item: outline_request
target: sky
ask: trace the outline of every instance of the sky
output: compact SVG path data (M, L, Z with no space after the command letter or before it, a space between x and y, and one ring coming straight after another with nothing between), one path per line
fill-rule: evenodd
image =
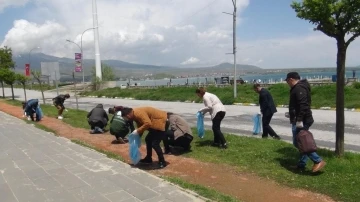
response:
M233 63L233 55L228 53L232 53L233 47L233 25L232 16L221 12L233 13L232 0L97 0L97 8L99 27L101 59L115 59L133 63L185 67L198 67L215 65L225 62ZM290 6L292 0L237 0L237 27L236 32L237 54L237 63L254 65L267 69L273 68L336 67L336 41L317 31L313 31L314 26L308 22L297 18L296 14ZM32 48L41 47L32 51L60 57L73 58L75 52L79 52L79 46L65 41L68 39L80 45L82 32L93 27L92 4L90 0L0 0L0 47L7 46L12 48L15 56L27 55ZM92 28L84 33L82 39L84 58L89 59L95 58L94 36ZM360 37L348 47L347 66L360 66Z

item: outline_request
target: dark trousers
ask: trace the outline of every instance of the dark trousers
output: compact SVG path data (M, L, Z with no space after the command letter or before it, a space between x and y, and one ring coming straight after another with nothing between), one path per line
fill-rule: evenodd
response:
M170 130L169 130L167 131L166 131L164 140L163 141L165 149L165 151L170 151L170 145L173 146L175 141L174 138L174 132Z
M215 116L212 121L212 128L214 135L214 143L222 144L222 145L226 144L226 141L224 137L223 133L222 133L220 128L221 122L225 116L226 113L223 111L219 111Z
M164 143L165 151L170 151L170 146L176 146L181 147L185 150L187 150L190 148L190 144L193 139L193 137L187 133L183 135L185 136L178 137L175 141L174 132L174 131L169 130L167 131L166 132L165 137L163 141Z
M152 156L152 149L154 149L157 154L159 162L165 162L164 155L163 157L163 152L160 146L160 142L164 139L165 135L165 131L162 131L150 129L145 139L147 152L147 156L144 158L151 158Z
M262 137L268 137L269 134L272 137L276 137L278 136L275 131L274 131L270 125L270 124L273 114L263 114L262 121L263 132Z
M107 125L103 125L105 124L101 121L88 121L89 125L91 126L91 130L93 130L96 128L94 127L98 127L102 129Z

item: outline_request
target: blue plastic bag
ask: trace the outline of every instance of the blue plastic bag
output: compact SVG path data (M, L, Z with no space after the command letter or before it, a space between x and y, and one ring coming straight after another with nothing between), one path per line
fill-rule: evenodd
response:
M261 115L262 114L255 114L253 117L253 121L254 125L253 130L253 135L259 135L257 134L261 133L262 124Z
M204 117L202 113L201 112L197 112L197 129L198 137L203 138L205 133L204 128Z
M130 134L128 138L129 142L129 155L132 162L135 166L141 159L141 154L139 150L140 145L141 147L141 143L140 136L138 135Z
M43 117L43 113L41 108L40 105L38 105L35 112L36 114L36 121L40 121Z

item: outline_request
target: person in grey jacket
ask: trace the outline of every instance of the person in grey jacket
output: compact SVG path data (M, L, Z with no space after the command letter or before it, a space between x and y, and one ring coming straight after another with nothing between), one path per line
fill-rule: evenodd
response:
M90 111L87 116L89 125L91 126L91 130L90 132L91 134L98 133L103 133L109 119L107 114L105 110L104 109L102 104L98 104L95 108Z
M189 125L186 120L179 115L169 112L168 113L167 112L169 128L166 132L166 136L164 140L163 141L165 149L165 154L169 154L171 153L170 146L183 148L184 151L189 151L191 147L190 144L193 139L192 132L192 131Z
M220 127L221 123L221 122L225 116L226 112L225 107L217 96L211 93L206 92L205 88L201 87L197 89L196 90L195 92L201 99L202 97L205 107L199 110L202 114L209 112L211 116L212 122L212 128L214 135L214 141L213 146L218 146L221 148L225 149L227 148L227 144L223 134Z

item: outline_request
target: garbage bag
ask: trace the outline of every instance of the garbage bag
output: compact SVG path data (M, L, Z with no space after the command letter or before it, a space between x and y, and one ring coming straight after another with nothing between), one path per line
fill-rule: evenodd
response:
M259 135L257 134L261 133L262 125L261 114L255 114L253 117L253 124L254 122L253 133L255 135Z
M135 166L141 159L141 154L139 150L140 145L141 147L141 143L140 136L138 135L130 134L128 138L129 142L129 155L132 162Z
M201 112L197 112L197 129L198 137L203 138L205 133L204 128L204 116Z
M41 108L40 105L38 105L35 112L36 114L36 121L40 121L43 117L43 113Z

